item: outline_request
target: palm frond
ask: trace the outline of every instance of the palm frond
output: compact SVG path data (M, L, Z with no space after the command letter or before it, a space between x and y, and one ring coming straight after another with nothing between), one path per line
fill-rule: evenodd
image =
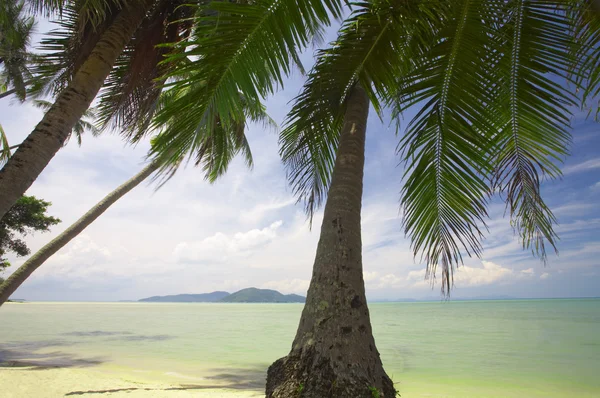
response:
M262 98L272 93L282 84L284 75L290 73L300 50L306 47L312 36L319 32L323 25L330 23L330 13L335 17L340 17L342 10L342 0L259 0L251 2L212 2L195 14L198 19L194 33L188 40L179 43L165 62L180 64L180 59L189 59L189 63L176 69L167 77L174 79L170 86L178 92L177 98L157 114L155 127L167 126L161 134L167 141L184 140L197 150L199 143L203 142L202 134L196 130L197 126L207 126L207 131L212 131L217 127L212 125L218 121L226 131L245 123L247 104L259 104ZM134 142L141 137L131 137ZM189 133L189 138L180 136Z
M162 164L154 179L159 181L159 187L172 178L181 165L187 161L201 167L207 180L212 183L225 173L234 157L238 154L242 155L247 166L251 168L253 164L252 154L245 132L247 122L259 123L266 127L275 127L274 122L267 114L262 104L251 103L238 93L240 102L244 107L244 120L238 123L222 123L218 114L212 113L197 125L192 127L193 131L180 131L180 134L166 134L162 132L153 137L151 150L149 156L155 161ZM172 88L162 93L155 110L158 112L170 106L172 101L176 101L187 93L177 92L177 88ZM165 131L171 133L169 124ZM187 86L181 90L190 90Z
M9 0L2 0L0 5L0 81L3 86L11 87L21 101L25 101L27 90L27 82L32 78L32 73L30 69L32 56L29 51L31 37L35 23L34 18L25 14L24 9L24 3L21 1Z
M577 98L569 87L569 79L573 77L573 39L570 22L563 2L557 1L540 2L517 0L507 4L505 25L495 34L504 42L500 50L504 55L496 67L498 86L498 97L493 110L501 117L493 161L496 173L492 186L506 195L507 209L510 213L513 224L521 239L523 246L546 260L546 241L556 250L557 236L553 228L557 220L540 195L540 183L543 178L558 178L561 174L558 165L567 154L571 140L570 125L572 110L577 104Z
M114 2L108 2L106 6L112 5L110 9L103 9L104 18L92 24L81 11L81 6L71 3L66 4L61 10L61 18L56 22L57 28L48 33L41 41L40 48L43 56L36 58L37 63L35 71L39 84L32 88L32 93L37 96L49 94L55 95L63 90L69 83L71 79L89 56L104 32L115 19L120 9Z
M288 172L288 179L298 200L304 203L306 211L310 219L325 199L334 165L346 98L351 86L359 83L367 92L374 107L379 113L382 108L381 100L387 101L391 87L395 89L397 80L410 69L412 54L422 44L412 38L426 39L426 31L431 29L431 19L437 19L438 10L434 3L420 1L393 3L387 1L351 2L353 12L339 30L337 40L326 49L318 51L316 64L311 71L300 95L295 98L294 105L285 122L285 127L280 134L280 153Z
M78 0L74 1L51 1L48 9L52 10L49 14L58 14L58 20L54 23L58 26L41 40L40 47L43 56L37 58L38 63L35 71L38 82L32 91L36 96L48 94L56 94L64 89L91 53L103 34L109 27L125 6L135 7L135 3L141 0ZM165 0L157 2L158 6L173 3ZM37 7L33 8L39 11L45 9Z
M582 107L589 109L590 113L594 112L597 120L600 113L600 11L597 2L593 0L582 1L570 0L566 9L566 14L570 27L570 32L573 38L573 49L570 55L573 63L572 73L577 89L581 90L580 95L581 103Z
M49 17L60 13L65 5L69 2L66 0L25 0L30 12L44 16Z
M89 24L93 26L97 26L103 23L106 18L114 11L115 7L119 9L138 0L24 0L30 12L41 15L45 17L57 17L61 18L72 9L78 10L83 25Z
M134 36L131 42L119 58L105 82L100 96L99 111L99 125L103 128L110 127L118 129L125 135L135 135L137 123L141 119L146 119L152 113L162 89L162 82L159 78L172 69L173 65L162 62L170 50L168 46L186 39L191 31L191 7L183 5L178 1L169 1L159 3L152 13L142 24ZM144 127L143 132L147 131Z
M410 237L415 254L420 253L427 266L427 276L435 281L437 267L441 265L442 291L449 292L453 283L453 268L462 262L462 249L469 255L481 253L482 230L485 226L488 186L484 176L492 171L486 156L493 117L487 108L493 99L486 74L494 65L486 51L489 46L490 30L495 22L488 14L486 2L461 0L451 2L432 48L416 61L416 67L400 81L396 115L411 107L417 108L417 113L407 126L398 148L406 167L401 199L404 211L404 230Z

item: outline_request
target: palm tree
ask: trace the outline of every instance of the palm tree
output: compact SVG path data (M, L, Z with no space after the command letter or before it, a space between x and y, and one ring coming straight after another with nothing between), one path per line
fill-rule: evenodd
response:
M162 0L109 1L101 0L89 1L77 0L69 1L61 0L49 2L40 0L29 0L29 5L35 11L48 13L59 12L63 17L63 27L73 28L58 33L57 47L58 55L54 58L45 56L47 62L40 68L51 76L58 95L53 105L33 131L0 172L0 218L29 187L64 143L69 133L93 100L125 50L129 59L138 60L137 68L131 69L133 77L146 76L157 69L156 64L161 61L160 57L146 58L135 55L135 46L145 51L145 55L152 53L161 55L163 51L156 45L176 41L186 36L182 31L189 30L186 18L187 7L179 7L181 2ZM148 90L154 94L156 99L156 90ZM138 87L137 81L130 86ZM147 63L155 66L147 68Z
M406 166L401 198L404 216L404 230L411 239L413 249L427 264L427 275L435 280L437 265L441 267L442 291L448 293L452 286L454 266L461 264L463 253L480 255L488 196L497 190L505 195L509 214L524 246L545 259L547 243L556 248L555 217L540 195L540 180L544 177L556 178L561 174L557 163L569 152L571 111L580 103L570 85L593 93L600 70L597 61L598 36L597 19L587 17L588 2L476 1L465 0L449 2L407 2L375 1L354 4L353 14L341 27L337 41L322 52L294 106L280 137L282 155L292 186L311 216L326 197L323 222L307 299L290 353L268 369L266 397L291 397L301 389L303 397L392 397L397 392L385 372L372 336L362 273L360 221L365 134L369 103L379 112L388 106L397 120L408 107L417 107L416 115L408 124L397 149Z

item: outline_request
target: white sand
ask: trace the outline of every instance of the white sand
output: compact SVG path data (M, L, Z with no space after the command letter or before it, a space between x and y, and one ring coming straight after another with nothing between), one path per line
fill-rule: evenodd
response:
M195 386L140 381L105 373L91 368L47 368L43 369L16 367L0 367L0 397L5 398L39 398L70 397L157 397L172 398L187 397L210 398L253 398L264 397L264 395L256 392L222 389L206 389Z

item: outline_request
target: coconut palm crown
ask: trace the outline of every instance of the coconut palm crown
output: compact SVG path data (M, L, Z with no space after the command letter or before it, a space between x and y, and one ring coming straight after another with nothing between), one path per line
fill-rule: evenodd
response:
M561 177L559 165L567 154L571 138L570 121L583 96L576 96L576 88L581 87L587 100L598 93L598 22L586 1L472 1L441 2L431 1L398 2L383 0L353 3L353 13L341 27L336 41L320 52L302 92L296 99L280 137L282 157L295 192L311 215L325 198L336 154L341 118L349 88L358 83L367 90L372 105L380 112L387 109L398 124L407 109L414 109L416 114L400 132L397 152L405 166L401 198L405 231L411 239L415 254L421 254L430 276L435 276L437 266L441 265L443 289L451 289L453 268L462 262L462 254L481 255L481 240L486 230L487 206L491 194L499 193L505 198L508 212L524 247L545 259L547 244L556 249L555 217L540 195L541 180Z

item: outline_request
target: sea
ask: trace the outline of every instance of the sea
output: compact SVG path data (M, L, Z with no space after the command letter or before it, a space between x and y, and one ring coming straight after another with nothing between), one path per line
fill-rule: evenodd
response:
M185 385L210 385L242 390L263 390L266 370L273 361L288 354L302 309L302 304L133 303L31 303L10 303L0 308L0 363L11 366L23 365L90 368L126 378L156 380ZM600 397L600 299L547 299L541 300L457 301L390 303L369 304L375 340L386 370L402 397Z

